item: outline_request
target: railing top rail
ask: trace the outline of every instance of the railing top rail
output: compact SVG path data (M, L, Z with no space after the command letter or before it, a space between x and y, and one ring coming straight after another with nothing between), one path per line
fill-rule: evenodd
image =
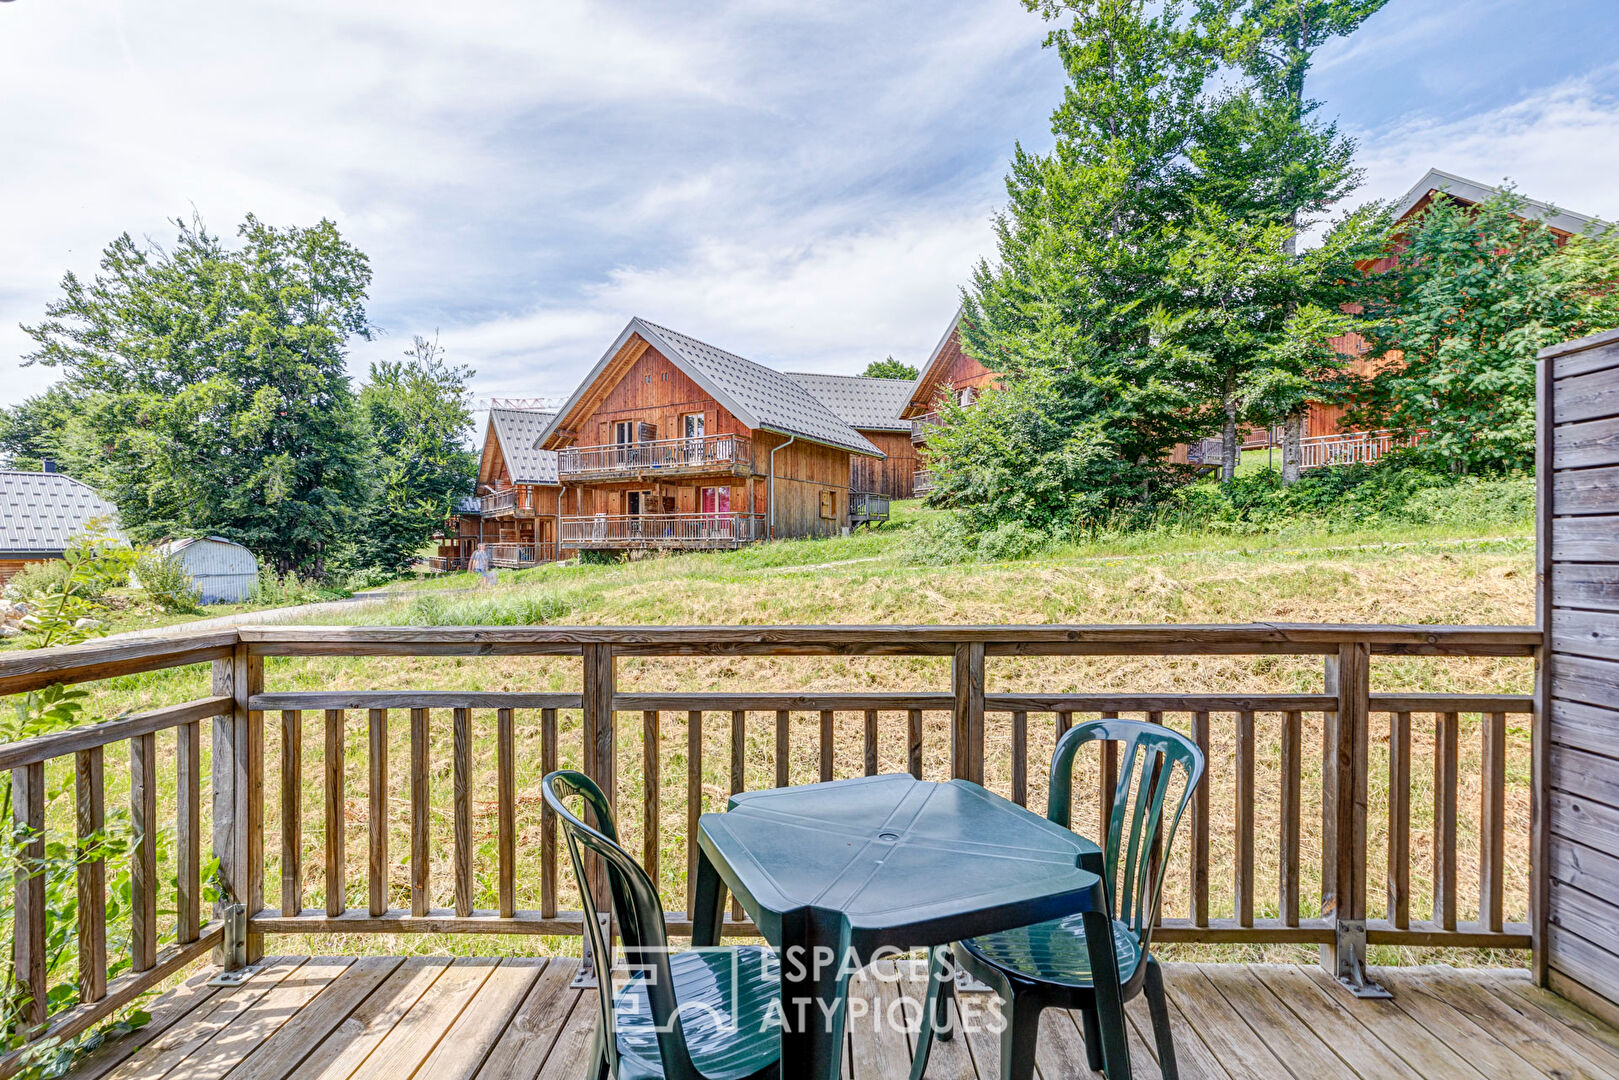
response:
M945 655L962 645L983 644L988 655L1050 655L1329 654L1346 644L1363 644L1378 654L1530 656L1543 639L1535 627L1252 623L1189 625L978 625L612 626L447 626L443 627L249 626L210 632L120 640L0 655L0 697L59 683L77 683L223 658L241 641L263 655L386 655L571 654L590 644L607 644L628 655L687 654L846 654Z
M682 513L612 514L597 514L563 515L562 519L565 523L586 522L601 520L616 521L633 520L658 521L681 520L706 521L747 518L762 518L766 515L759 513L736 512L714 513L686 512Z
M558 453L567 454L590 451L613 450L629 450L639 447L671 446L748 440L747 435L721 433L686 437L682 436L625 443L584 444L571 446L560 449Z

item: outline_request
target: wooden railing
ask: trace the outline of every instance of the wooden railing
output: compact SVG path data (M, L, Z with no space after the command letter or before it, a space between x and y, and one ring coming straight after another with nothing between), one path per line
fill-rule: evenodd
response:
M722 434L618 444L566 448L558 451L559 476L570 478L587 478L615 474L639 475L653 472L694 474L752 468L751 439L741 435Z
M429 556L424 560L427 570L439 572L451 572L462 571L467 568L467 558L459 556Z
M1410 436L1401 436L1392 431L1383 430L1308 437L1301 440L1301 468L1307 469L1327 466L1373 462L1395 448L1414 445L1417 439Z
M555 822L518 799L518 783L567 763L593 776L616 804L623 832L664 892L673 933L687 933L697 816L724 801L705 792L705 754L723 731L730 791L901 768L928 778L965 777L1037 806L1045 755L1057 734L1089 715L1135 715L1183 728L1210 753L1210 769L1171 869L1177 908L1161 914L1161 941L1326 944L1342 965L1375 944L1525 949L1529 927L1506 917L1508 821L1508 747L1518 761L1529 729L1506 720L1533 710L1529 695L1372 692L1372 666L1537 656L1542 635L1531 627L1256 625L1234 626L396 627L257 627L0 656L0 696L211 661L213 694L186 703L0 747L0 768L11 769L17 820L49 842L42 806L47 762L74 755L81 836L102 822L102 748L128 743L134 824L132 971L105 981L104 866L79 868L80 1004L47 1017L41 945L47 933L42 880L19 870L16 881L18 971L36 1003L31 1019L52 1035L83 1031L223 940L220 920L203 922L200 723L212 721L212 847L227 904L244 905L246 936L223 941L226 961L255 963L268 933L579 933L571 883L559 879ZM999 689L997 668L1026 658L1204 657L1320 658L1325 680L1320 693L1106 692L1054 693ZM693 658L815 656L945 658L949 681L931 690L824 692L621 690L626 663L638 679ZM266 685L266 659L284 673L294 661L361 657L420 658L525 656L576 664L577 690L283 689ZM1413 911L1412 779L1418 766L1434 771L1433 915ZM1386 736L1387 902L1369 919L1371 748ZM1478 919L1465 920L1457 857L1459 791L1480 791ZM175 944L159 949L154 821L176 821ZM368 805L363 903L351 909L346 838L353 799ZM390 730L398 711L408 718L407 806L392 802ZM176 805L156 805L157 735L175 730ZM1085 790L1098 817L1117 764L1101 757ZM305 785L323 790L324 825L314 838L304 833ZM1478 774L1464 776L1463 717L1478 716ZM363 713L365 770L347 766L348 723ZM1434 717L1432 760L1413 760L1413 733ZM321 727L321 770L305 767L308 717ZM1229 884L1217 883L1210 846L1231 839ZM493 801L493 866L477 861L488 812L474 805ZM396 812L408 820L409 858L389 854ZM859 718L858 759L836 736L850 715ZM1323 904L1306 897L1318 841ZM433 797L449 754L449 806ZM1255 807L1276 805L1276 823L1261 830ZM1276 759L1261 754L1258 730L1280 743ZM434 840L435 823L449 817L453 840ZM265 906L267 879L276 881L280 908ZM1277 884L1268 900L1259 893L1260 869ZM305 906L317 872L323 885L317 905ZM734 910L729 933L752 931ZM267 803L277 828L266 846ZM1320 803L1320 834L1306 812Z
M767 523L765 516L756 514L646 514L624 515L569 516L561 519L561 546L565 548L650 548L685 549L728 548L766 539Z
M499 514L504 511L513 510L517 507L517 488L508 488L479 497L481 513L485 515Z
M914 418L910 421L911 427L911 437L913 444L920 444L924 443L931 428L938 426L941 421L937 412L931 412Z
M913 483L913 494L919 498L924 497L931 492L933 485L933 479L931 471L927 469L919 469L914 472Z
M852 522L865 522L887 520L890 513L890 498L882 494L856 491L851 491L849 502L849 515Z
M555 557L554 545L548 542L538 543L492 543L488 545L492 566L512 569L530 567L546 561L552 561Z

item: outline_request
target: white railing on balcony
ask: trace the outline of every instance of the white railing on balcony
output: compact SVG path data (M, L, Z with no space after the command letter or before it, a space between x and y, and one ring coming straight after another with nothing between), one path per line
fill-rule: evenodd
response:
M1301 468L1306 469L1326 466L1373 462L1392 449L1414 445L1418 438L1412 436L1402 436L1387 430L1307 437L1301 440Z
M924 497L930 492L933 485L933 480L930 470L924 469L919 469L914 472L913 483L913 493L915 497Z
M875 493L852 491L849 500L849 513L851 521L887 520L890 512L890 498L886 495Z
M661 471L694 471L752 464L751 440L744 436L723 434L695 437L619 444L564 448L558 452L558 470L563 477L613 473L638 473Z
M594 548L614 547L675 549L735 546L766 539L766 516L757 514L649 514L645 515L606 515L563 517L561 521L561 543L563 547Z

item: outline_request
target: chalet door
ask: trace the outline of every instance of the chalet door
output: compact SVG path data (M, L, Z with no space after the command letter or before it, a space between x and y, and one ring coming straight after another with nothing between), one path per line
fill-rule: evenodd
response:
M620 421L614 423L614 464L620 466L633 464L635 456L635 448L636 424L632 421Z
M702 463L704 451L705 419L704 413L689 413L682 416L682 433L685 440L685 455L688 463Z
M701 503L703 515L707 520L703 523L706 535L722 537L730 535L730 489L726 487L704 487L702 491Z

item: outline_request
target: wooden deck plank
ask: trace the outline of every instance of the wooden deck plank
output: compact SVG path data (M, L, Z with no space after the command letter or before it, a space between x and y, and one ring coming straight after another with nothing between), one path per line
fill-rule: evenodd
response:
M1173 997L1169 997L1166 1003L1176 1054L1177 1071L1184 1080L1229 1080L1228 1074L1183 1014ZM1143 995L1126 1004L1126 1014L1138 1038L1152 1047L1152 1059L1156 1062L1156 1043L1146 1000Z
M1498 1039L1492 1031L1481 1027L1452 1005L1434 996L1424 981L1422 972L1402 969L1385 969L1379 973L1379 980L1394 993L1394 1003L1420 1025L1441 1040L1476 1068L1495 1080L1544 1080L1544 1075Z
M599 1013L598 1004L590 992L578 992L574 998L572 1008L561 1026L540 1071L534 1075L534 1080L584 1080L592 1075L593 1035ZM522 1074L522 1080L528 1080L528 1074Z
M552 959L540 974L477 1072L478 1080L527 1080L537 1075L573 1010L582 1008L593 1021L597 1005L592 993L571 989L569 985L578 967L578 960Z
M984 990L956 994L958 1029L957 1040L965 1043L979 1080L997 1080L1000 1075L1000 1036L998 1032L1001 1021L995 1017L999 1011L999 1000L995 994Z
M1197 1031L1213 1055L1233 1080L1292 1080L1291 1075L1271 1050L1246 1024L1234 1023L1229 1007L1215 988L1194 964L1164 964L1163 968L1168 995L1179 1005L1189 1025Z
M341 1025L345 1023L361 1004L389 978L402 962L400 957L361 957L356 960L314 999L255 1050L231 1074L231 1080L285 1080Z
M547 962L542 958L519 957L503 959L489 975L474 997L419 1069L417 1075L432 1080L467 1080L475 1075L519 1008Z
M856 974L850 981L846 1033L849 1051L845 1058L846 1076L858 1080L884 1080L908 1075L911 1064L910 1050L902 1028L891 1023L883 993L883 979L892 977L893 967L889 966L881 975L869 968Z
M1090 1080L1094 1075L1088 1066L1084 1039L1080 1029L1066 1010L1048 1009L1041 1012L1036 1050L1036 1068L1042 1080ZM1132 1077L1139 1075L1137 1063L1132 1055Z
M457 957L399 1020L372 1053L351 1075L354 1080L402 1080L413 1075L420 1064L428 1057L498 965L498 959Z
M1228 1003L1233 1020L1246 1023L1295 1076L1342 1080L1357 1080L1357 1075L1332 1048L1292 1014L1244 965L1202 964L1198 968Z
M1407 1063L1416 1072L1427 1080L1481 1080L1483 1075L1442 1041L1428 1032L1391 1000L1356 1000L1324 970L1318 967L1302 966L1298 970L1325 992L1327 996L1353 1014L1360 1023ZM1384 969L1379 969L1375 978L1380 978Z
M959 1035L959 1019L952 1009L951 1022L957 1025L957 1034L947 1040L933 1039L926 1072L927 1080L977 1080L971 1056L964 1038ZM907 1032L907 1040L913 1056L917 1031L925 1002L926 984L926 963L919 960L908 960L909 977L897 984L896 990L900 997L908 1002L907 1013L910 1025Z
M256 1049L268 1041L290 1020L343 973L353 963L354 957L316 957L308 960L268 990L168 1073L169 1080L214 1080L227 1074Z
M448 968L450 961L444 957L414 957L403 960L390 976L317 1046L298 1070L298 1080L346 1080L371 1054L434 981Z
M210 965L190 977L178 987L151 1004L148 1009L151 1019L147 1024L123 1037L106 1044L79 1062L71 1072L75 1080L98 1080L139 1050L155 1041L165 1032L192 1013L207 1007L207 1002L219 992L219 988L208 985L209 980L218 973L218 968Z
M1565 1076L1586 1080L1619 1080L1619 1055L1598 1043L1587 1043L1579 1034L1525 1001L1510 1002L1474 980L1465 979L1451 969L1441 969L1426 976L1423 982L1453 1007L1493 1034L1531 1064L1549 1076Z
M109 1074L111 1080L157 1080L166 1074L301 964L301 958L268 958L261 970L241 986L219 992L175 1024L163 1035Z
M1526 971L1509 971L1489 970L1479 975L1469 972L1482 985L1515 1008L1521 1002L1534 1007L1558 1024L1568 1033L1568 1037L1589 1056L1598 1055L1605 1049L1619 1061L1619 1031L1571 1002L1532 984Z
M1300 1025L1307 1028L1336 1051L1341 1058L1365 1080L1422 1080L1421 1076L1359 1021L1351 1010L1332 997L1294 965L1256 964L1251 967L1252 974L1297 1018Z

